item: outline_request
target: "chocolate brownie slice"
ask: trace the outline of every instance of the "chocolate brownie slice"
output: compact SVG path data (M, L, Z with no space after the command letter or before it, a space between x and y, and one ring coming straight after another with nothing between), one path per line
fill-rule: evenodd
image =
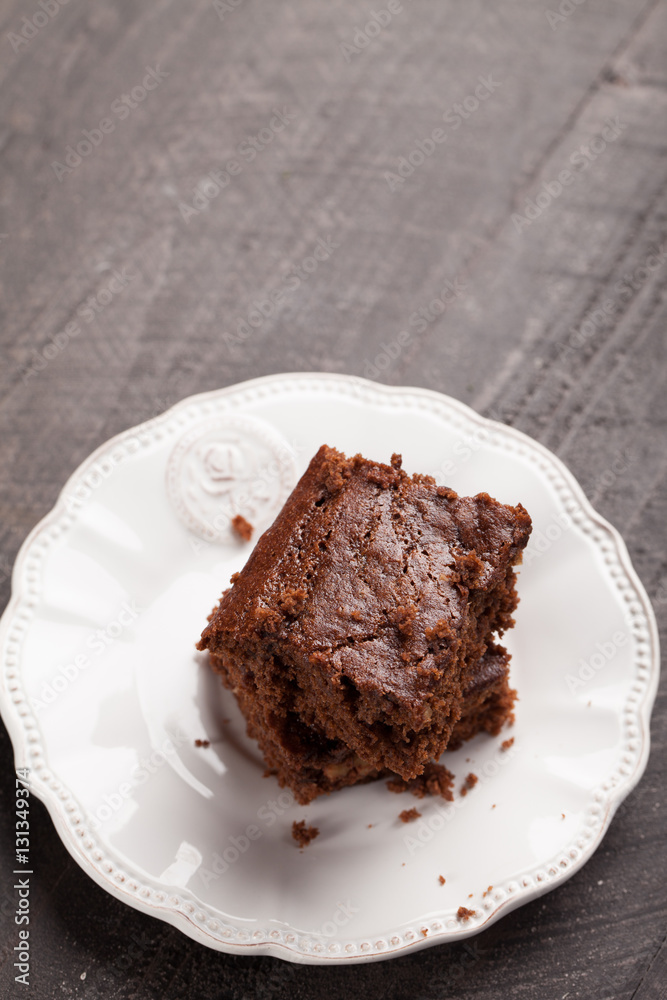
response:
M296 756L304 762L321 760L323 739L328 754L340 753L339 763L354 761L355 781L389 770L407 780L420 774L428 761L437 759L450 741L462 714L467 690L492 639L513 624L512 613L517 603L514 569L530 535L531 521L524 508L502 505L484 493L467 499L421 475L407 476L397 455L388 466L356 456L349 458L325 445L318 451L273 524L258 541L244 569L234 577L197 646L212 653L212 664L235 694L248 721L248 732L259 740L267 761L296 793L300 782L292 764Z

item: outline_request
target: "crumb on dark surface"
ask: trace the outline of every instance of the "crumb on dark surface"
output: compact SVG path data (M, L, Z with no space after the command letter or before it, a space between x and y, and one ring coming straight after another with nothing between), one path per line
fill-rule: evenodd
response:
M471 917L476 915L476 911L468 908L464 906L460 906L457 912L457 916L459 920L466 921Z
M210 746L210 741L207 739L195 739L194 743L196 747L206 747Z
M461 795L465 796L469 790L473 788L477 784L479 779L474 773L470 773L466 778L464 784L461 789Z
M446 879L441 875L439 875L438 878L439 883L441 886L445 884L446 883Z
M514 737L506 739L501 743L501 750L505 751L509 749L513 746L514 742Z
M297 842L299 847L303 848L309 845L319 834L319 829L314 826L307 826L305 820L294 821L292 825L292 836Z
M231 521L232 530L244 541L248 541L251 539L253 531L253 525L245 518L241 514L237 514Z
M404 823L408 823L413 821L421 817L421 813L417 809L413 807L414 808L403 810L399 815L399 819Z
M448 801L453 801L453 791L454 775L445 767L439 764L429 763L425 766L423 773L415 778L405 781L397 775L387 782L388 789L397 794L409 791L420 799L428 795L440 797Z

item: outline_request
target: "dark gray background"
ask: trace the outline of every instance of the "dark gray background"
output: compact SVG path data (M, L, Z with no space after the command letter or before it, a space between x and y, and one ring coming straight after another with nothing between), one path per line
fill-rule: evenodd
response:
M0 13L2 193L0 211L2 358L0 417L0 603L8 600L10 567L25 535L50 508L69 473L101 442L190 394L272 372L312 369L370 375L388 383L434 387L531 434L565 459L600 512L621 530L664 628L667 608L666 384L667 176L667 5L661 0L565 0L559 20L557 0L406 0L377 38L357 51L342 48L384 3L243 0L220 16L208 1L71 0L34 31L21 20L42 10L36 1L1 0ZM512 913L468 946L438 947L393 962L328 970L220 955L123 905L93 884L69 857L40 803L32 801L34 863L31 997L205 997L534 998L540 1000L667 997L665 696L653 714L653 750L647 771L591 861L561 889ZM239 144L269 125L275 108L295 117L188 223L179 210L206 175L237 155ZM247 337L234 336L239 321L309 255L321 237L340 246ZM11 746L2 729L0 872L9 887L13 839ZM71 172L58 179L51 165L109 115L116 126ZM384 176L439 126L448 138L392 192ZM112 103L143 80L148 66L169 74L121 121ZM442 116L476 90L480 77L492 78L494 91L457 129ZM457 298L421 332L407 324L412 313L437 298L449 280ZM2 911L0 991L11 997L14 926ZM582 167L570 158L604 129L610 118L620 133ZM552 192L528 226L516 219L547 182ZM106 289L115 269L133 277L107 301ZM574 166L574 180L559 194L555 183L561 171ZM102 310L85 312L90 295ZM62 334L76 320L76 336Z

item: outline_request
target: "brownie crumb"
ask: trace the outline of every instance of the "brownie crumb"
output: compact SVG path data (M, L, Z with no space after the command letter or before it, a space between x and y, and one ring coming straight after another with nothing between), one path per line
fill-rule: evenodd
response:
M445 884L446 882L446 880L441 874L438 878L439 883L441 886Z
M420 931L420 932L425 939L428 935L428 929L426 928L422 928Z
M207 739L195 739L194 743L196 747L206 747L210 746L210 741Z
M483 892L483 898L490 894L493 888L493 885L489 885L487 889Z
M471 917L476 915L476 911L468 908L464 906L460 906L457 912L457 916L459 920L466 921Z
M388 789L397 794L409 791L420 799L428 795L442 798L448 801L453 801L453 791L454 775L445 767L439 764L428 763L421 775L407 781L397 776L387 782Z
M286 614L294 617L298 615L303 608L307 598L307 592L302 588L297 588L285 592L278 602L279 606Z
M402 458L401 454L395 453L391 457L390 463L392 468L397 469L395 470L400 470L402 466Z
M250 540L253 532L253 525L245 518L239 514L232 518L231 525L233 530L242 540L246 542Z
M501 750L506 751L512 747L514 743L514 737L504 740L501 744Z
M420 818L422 814L415 808L403 810L399 815L399 819L404 823L408 823Z
M292 836L298 842L299 847L303 848L309 845L319 834L319 829L314 826L306 826L306 820L294 821L292 825Z
M412 635L414 624L417 617L417 608L414 604L405 606L401 605L388 615L389 620L403 635Z
M473 788L477 784L479 779L474 773L470 773L466 778L464 784L461 789L461 795L465 796L469 790Z

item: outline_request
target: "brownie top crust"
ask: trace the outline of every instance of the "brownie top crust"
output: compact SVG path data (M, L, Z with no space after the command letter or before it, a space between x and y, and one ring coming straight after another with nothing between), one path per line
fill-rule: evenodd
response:
M243 648L245 657L268 652L302 688L304 675L313 692L333 686L343 691L359 721L372 724L380 720L417 730L428 725L441 691L462 688L461 645L470 641L471 622L484 616L484 596L502 590L530 535L531 519L522 506L507 507L485 493L461 498L451 489L437 485L433 477L405 474L397 454L388 466L356 456L350 458L323 444L271 527L262 535L242 572L236 575L201 638L199 649ZM512 625L510 605L504 618L494 608L496 631ZM309 721L308 703L293 706Z

